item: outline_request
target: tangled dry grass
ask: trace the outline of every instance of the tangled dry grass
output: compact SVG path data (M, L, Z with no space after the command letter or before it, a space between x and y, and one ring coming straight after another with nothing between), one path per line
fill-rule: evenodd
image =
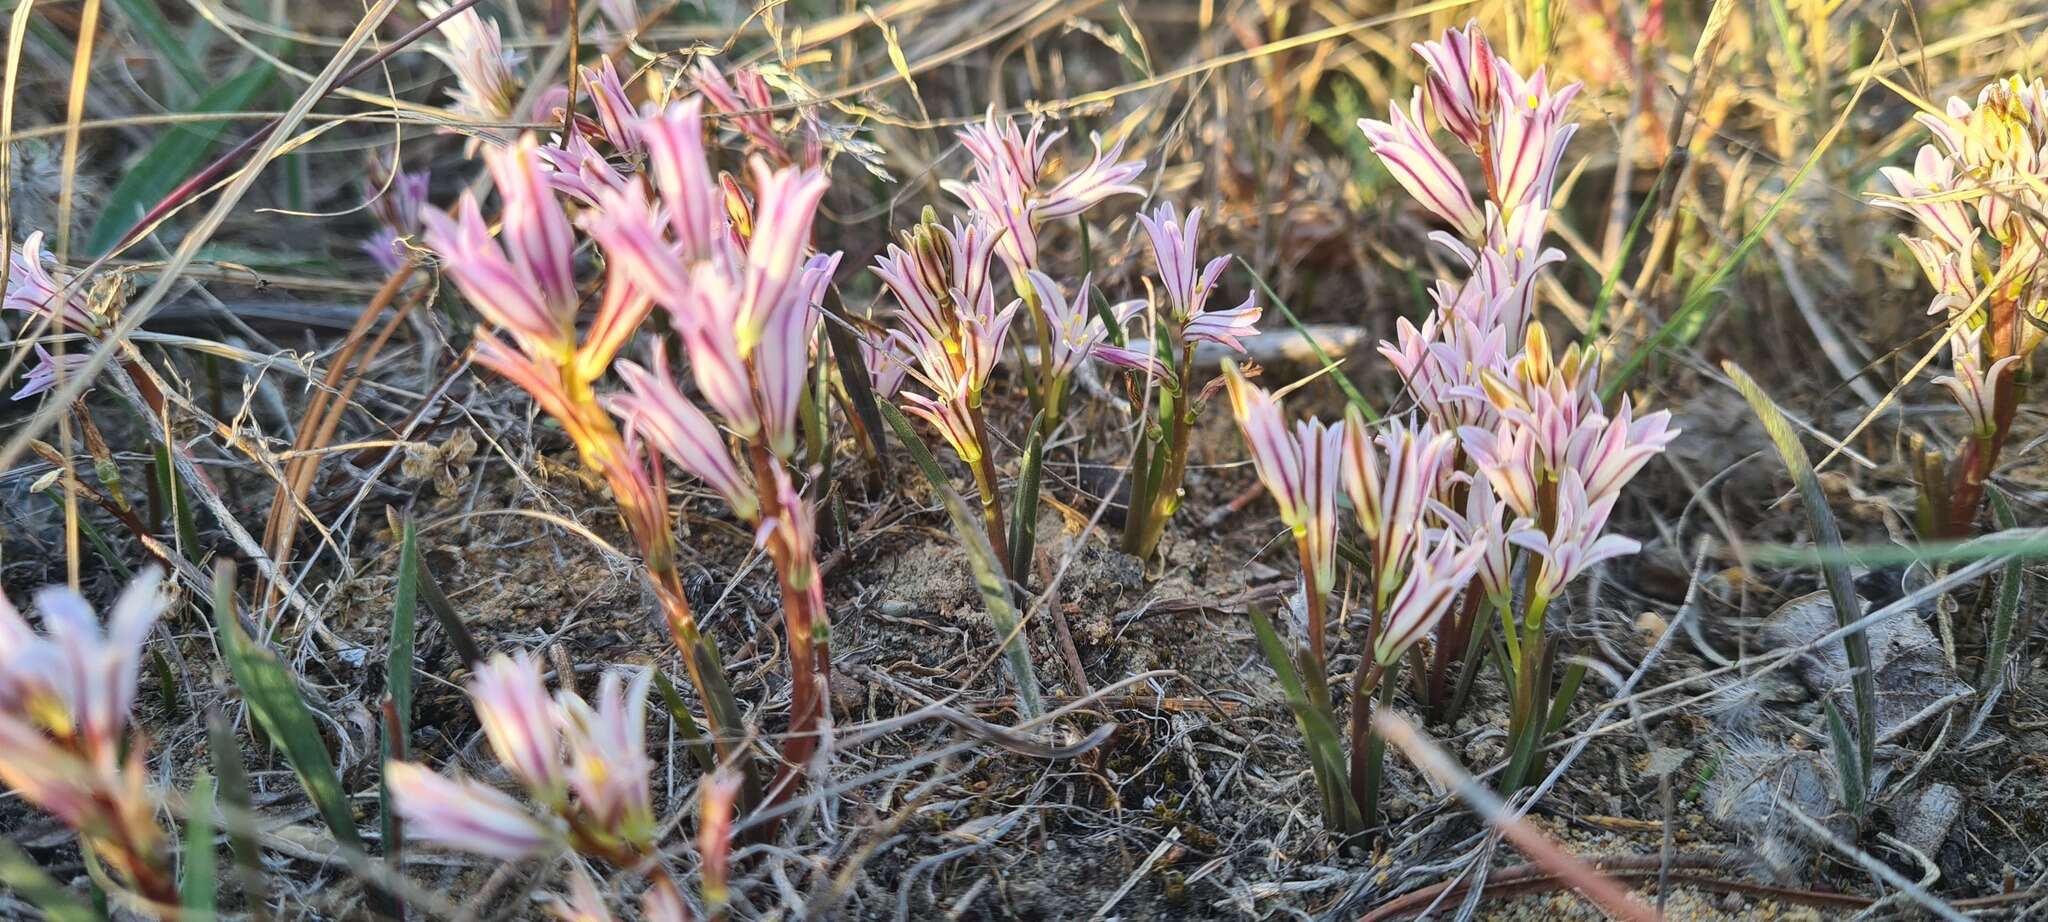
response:
M1913 118L2013 73L2031 79L2048 47L2048 5L2024 0L1669 3L1665 0L1274 0L784 3L487 1L519 84L461 98L430 5L25 0L8 21L0 238L41 238L95 319L69 327L9 312L8 380L57 352L49 387L0 408L0 582L26 613L35 588L65 583L109 612L135 572L163 568L163 612L136 648L133 721L47 731L136 787L118 824L162 837L124 846L0 770L0 915L297 918L1441 918L2030 918L2048 910L2038 575L2048 476L2024 364L1983 514L1930 526L1922 499L1931 452L1964 454L1963 415L1934 379L1952 368L1902 216L1874 207L1882 167L1911 165L1929 130ZM943 439L936 480L860 401L834 335L896 324L897 300L866 268L972 167L958 130L1001 115L1067 129L1048 175L1081 172L1091 131L1145 165L1125 206L1043 226L1038 259L1069 288L1091 277L1099 306L1165 296L1139 215L1167 202L1204 207L1202 257L1231 253L1221 289L1266 309L1246 348L1297 416L1416 408L1376 343L1431 310L1430 283L1465 273L1355 123L1406 104L1427 73L1411 47L1472 20L1514 67L1580 83L1546 239L1567 256L1535 284L1535 322L1600 359L1606 396L1670 410L1682 436L1636 478L1610 525L1644 547L1577 580L1546 625L1577 685L1525 784L1485 797L1515 756L1516 690L1489 666L1449 718L1404 685L1379 717L1392 746L1372 831L1335 832L1294 704L1253 623L1306 608L1294 550L1224 409L1189 424L1184 488L1153 553L1129 554L1134 446L1151 440L1160 388L1090 365L1056 426L1030 374L1000 372L977 403L995 496L1033 484L1027 530L961 528L983 471ZM705 60L763 80L720 124L813 118L819 148L782 153L831 177L810 244L840 256L795 446L745 473L764 498L787 466L817 581L793 586L786 536L700 477L654 477L655 509L636 508L578 430L478 359L479 311L443 246L392 206L417 171L416 206L505 196L476 153L563 130L556 93L599 125L578 69L608 58L652 99ZM588 836L539 855L437 849L396 820L386 763L405 760L541 802L474 707L491 654L509 652L596 716L616 675L645 676L646 822L598 823L583 787L549 820ZM1374 650L1342 622L1369 599L1359 574L1338 579L1327 668L1333 685L1364 685ZM815 584L831 681L810 701L790 611ZM679 610L721 658L732 714L695 677ZM975 546L1032 534L995 597ZM732 159L734 197L736 217L771 196ZM29 676L28 641L0 629L0 666ZM1189 347L1187 382L1219 376L1218 355ZM633 760L578 724L562 744ZM674 532L666 577L648 551L650 531ZM31 696L0 671L0 717ZM724 133L762 156L781 141ZM688 335L658 311L650 335ZM2039 214L2023 182L2001 193Z

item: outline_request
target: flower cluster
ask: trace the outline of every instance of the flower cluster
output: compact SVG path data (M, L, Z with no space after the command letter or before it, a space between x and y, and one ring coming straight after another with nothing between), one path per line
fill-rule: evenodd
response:
M145 640L165 606L158 570L150 569L129 586L116 601L104 629L88 601L64 586L47 588L35 597L44 630L38 634L12 605L0 597L0 782L71 827L101 860L118 870L140 895L162 904L176 905L176 893L165 857L165 835L155 820L156 804L146 788L145 744L130 738L129 724Z
M95 309L79 279L57 268L55 259L44 250L42 231L30 232L19 247L11 252L7 284L0 310L20 313L58 332L82 334L97 340L108 326L108 319ZM61 379L76 372L91 359L82 348L57 356L39 343L32 347L37 360L25 374L23 387L12 395L11 400L23 400L54 388Z
M1095 155L1085 167L1042 189L1048 155L1065 131L1046 132L1043 119L1035 119L1022 131L1013 120L998 116L992 106L982 123L963 127L959 139L973 160L972 177L967 180L948 180L941 185L960 200L970 211L1000 233L996 251L1014 275L1022 279L1029 270L1040 268L1039 229L1046 222L1080 215L1114 195L1143 193L1143 189L1131 183L1146 167L1143 160L1121 161L1122 142L1104 151L1099 137L1091 137Z
M1969 437L1948 471L1934 471L1922 485L1922 530L1950 537L1964 537L1975 519L1985 483L2002 449L2017 406L2017 378L2026 371L2024 361L2048 335L2048 272L2042 271L2048 189L2041 180L2048 172L2048 83L2010 77L1984 86L1974 103L1952 97L1943 112L1918 115L1936 141L1918 149L1911 169L1887 167L1879 171L1894 193L1876 198L1876 205L1911 216L1919 233L1900 235L1936 291L1928 311L1946 317L1953 372L1936 380L1951 390L1969 422Z
M448 847L514 861L564 842L591 856L626 865L652 848L656 830L648 784L653 765L645 750L645 717L652 672L607 672L601 680L595 707L567 688L549 696L540 664L524 653L494 656L479 668L466 687L496 760L549 819L545 819L509 795L470 779L443 776L417 764L393 761L385 766L396 808L412 836Z

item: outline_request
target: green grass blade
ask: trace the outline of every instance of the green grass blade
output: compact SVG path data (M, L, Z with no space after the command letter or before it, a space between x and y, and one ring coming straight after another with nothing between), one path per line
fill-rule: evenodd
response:
M886 453L882 419L877 408L878 402L872 388L872 378L855 336L844 317L843 311L835 294L826 299L828 316L823 323L844 390L852 407L857 422L872 442L878 468L876 476L883 482L887 482Z
M459 614L441 589L430 568L422 560L416 571L417 588L420 598L446 634L449 642L464 665L473 669L484 660L481 649Z
M169 447L159 442L155 447L155 468L160 493L169 506L180 551L189 562L199 563L200 552L197 542L197 530L193 512L175 473Z
M1934 541L1905 546L1890 544L1847 544L1831 549L1777 545L1759 545L1750 555L1758 562L1775 565L1817 566L1836 563L1868 567L1877 567L1916 563L1955 563L2009 556L2019 560L2048 558L2048 537L2009 537L1999 533L1962 541Z
M1258 272L1241 256L1236 259L1250 274L1252 279L1269 301L1301 336L1323 368L1337 383L1352 404L1358 407L1370 422L1378 422L1380 417L1377 412L1341 371L1306 327Z
M213 918L216 910L217 870L214 842L215 785L211 776L203 773L193 783L186 802L186 832L185 851L179 881L185 922L198 922Z
M657 669L654 673L654 683L665 705L678 732L685 740L688 751L692 754L700 769L707 774L716 771L717 761L713 748L704 737L695 718L666 674Z
M104 917L70 890L53 879L14 843L0 838L0 884L42 912L48 922L98 922Z
M134 224L198 168L203 157L227 129L227 121L174 125L140 157L135 168L125 172L110 192L88 236L88 254L96 256L106 254ZM274 69L263 63L214 86L189 107L188 113L231 113L244 111L274 77Z
M280 746L309 798L313 802L340 846L360 852L364 845L355 827L346 794L309 708L301 697L291 671L271 652L244 634L235 611L231 583L222 578L216 588L216 616L222 636L222 648L234 680L255 719L274 742Z
M1822 551L1838 554L1843 546L1839 527L1808 455L1788 420L1754 380L1733 362L1723 362L1723 367L1760 421L1786 467L1800 495L1816 543ZM1868 778L1874 765L1877 714L1875 686L1868 636L1860 630L1842 639L1851 670L1856 709L1859 766L1863 778ZM1864 614L1846 564L1836 560L1822 564L1821 568L1839 625L1848 626Z
M973 575L999 639L1004 642L1003 653L1019 692L1020 712L1028 720L1043 714L1038 683L1019 625L1018 616L1003 568L978 520L951 485L937 461L907 419L897 408L883 401L878 407L945 507L965 551Z
M408 517L401 526L401 545L392 623L386 658L386 692L391 704L390 725L382 735L382 756L385 761L404 757L405 743L409 738L414 686L416 620L420 563L415 523ZM380 781L380 827L386 855L396 854L400 847L402 832L388 785Z

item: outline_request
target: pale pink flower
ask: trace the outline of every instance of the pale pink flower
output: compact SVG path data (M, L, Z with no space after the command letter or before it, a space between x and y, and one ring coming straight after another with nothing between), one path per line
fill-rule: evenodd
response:
M740 519L750 521L759 513L758 499L751 484L743 477L725 441L712 421L675 386L664 349L651 347L652 371L631 362L621 362L616 366L629 391L612 396L607 403L608 408L625 423L629 433L635 434L664 456L720 494Z
M1595 563L1636 553L1642 547L1638 541L1617 535L1603 535L1607 520L1619 495L1612 494L1589 500L1583 479L1577 471L1563 471L1559 476L1554 526L1547 533L1536 529L1517 532L1511 539L1516 545L1534 554L1542 562L1530 591L1536 599L1557 598L1569 583Z
M535 157L548 168L544 178L554 190L575 200L585 206L594 207L599 204L601 190L624 190L628 184L626 175L616 168L606 156L595 148L582 131L569 133L566 139L558 138L553 143L537 146Z
M88 353L73 352L58 356L52 354L39 343L32 347L38 361L24 373L24 387L10 396L13 401L23 400L54 388L60 380L69 380L82 373L84 367L90 363L92 356Z
M1618 410L1611 418L1590 421L1574 433L1566 453L1567 464L1582 475L1588 495L1594 499L1618 493L1652 458L1661 453L1681 433L1670 427L1670 412L1661 410L1636 420L1631 400L1625 396Z
M1070 301L1061 292L1058 283L1043 273L1034 270L1029 273L1029 280L1037 295L1038 306L1051 333L1051 362L1054 378L1064 380L1090 356L1108 354L1105 360L1122 365L1129 359L1114 347L1105 348L1110 329L1092 305L1092 279L1086 276ZM1128 320L1144 309L1143 301L1128 301L1108 308L1120 330ZM1145 369L1150 371L1156 362Z
M1229 260L1228 256L1215 257L1197 271L1196 247L1202 211L1194 208L1183 222L1179 220L1171 202L1162 204L1152 216L1140 212L1137 217L1147 232L1163 284L1173 306L1175 321L1181 325L1181 336L1185 342L1208 341L1241 353L1244 349L1240 337L1254 334L1262 312L1253 293L1238 307L1223 311L1208 311L1205 306Z
M698 820L698 848L702 861L702 893L714 914L721 912L729 900L728 889L734 808L744 780L738 772L727 767L705 778L699 788L700 800Z
M539 192L508 190L505 232L509 248L493 240L474 196L464 194L453 217L431 208L423 214L426 244L439 254L446 269L464 296L487 320L509 332L524 350L537 356L566 355L573 347L573 322L578 303L569 269L574 243L560 205L542 179ZM517 174L517 167L536 163L525 145L501 156L486 154L508 174ZM516 199L528 212L516 217L509 213ZM514 182L511 189L518 190L527 183Z
M1254 467L1280 511L1281 520L1306 547L1304 570L1311 574L1313 591L1328 593L1335 583L1336 512L1347 427L1343 422L1331 427L1315 419L1299 421L1290 430L1277 400L1263 389L1246 381L1233 363L1225 362L1225 379L1235 419L1251 453Z
M1485 214L1474 201L1462 175L1431 139L1420 118L1422 88L1417 88L1407 109L1395 104L1390 111L1390 122L1362 119L1357 123L1373 149L1397 181L1421 204L1449 224L1465 239L1482 239L1485 231Z
M471 780L444 777L418 764L392 761L385 764L385 780L390 789L395 810L403 820L408 838L506 861L516 861L541 852L558 840L550 827L507 794Z
M69 273L53 270L57 260L44 251L42 231L28 233L19 248L11 254L11 263L4 298L4 309L49 319L51 327L96 336L103 327L102 319L91 308L82 284Z
M443 43L427 45L427 50L442 61L457 76L457 86L450 91L458 112L478 119L503 120L511 117L518 96L518 82L510 70L519 58L504 49L498 24L469 8L440 23L438 29ZM446 11L450 6L440 0L422 0L419 5L420 13L430 18Z
M899 392L913 362L913 346L908 335L898 330L889 330L878 334L861 336L859 341L863 362L868 372L871 386L878 398L892 401Z
M1545 68L1539 67L1526 81L1503 60L1495 59L1500 104L1491 127L1490 148L1495 199L1504 211L1512 212L1525 205L1548 209L1562 153L1578 126L1565 120L1565 110L1582 86L1576 82L1554 90L1548 86Z
M941 186L962 200L974 217L996 231L996 251L1013 273L1020 274L1038 267L1038 246L1037 223L1028 187L1017 183L992 179L978 179L973 182L944 181Z
M581 69L585 85L589 90L599 126L604 136L613 149L622 153L639 154L645 150L639 126L639 113L632 103L620 74L610 57L602 57L596 67L585 67Z
M468 692L487 740L500 764L537 799L551 808L560 805L566 786L559 732L555 724L553 704L545 688L540 664L523 651L510 656L496 653L476 670L468 684Z
M1993 361L1987 370L1984 365L1983 329L1966 321L1955 326L1948 339L1953 363L1953 373L1936 378L1934 382L1948 388L1969 420L1972 434L1980 438L1988 438L1996 431L1995 408L2002 387L2013 386L2006 369L2020 362L2021 355L2008 355Z
M1511 516L1507 506L1497 498L1490 478L1482 475L1469 478L1465 507L1459 511L1432 500L1431 509L1459 543L1481 549L1481 556L1475 574L1483 591L1492 602L1504 611L1512 607L1512 591L1513 539L1516 534L1530 528L1529 520Z
M56 737L77 741L79 751L91 758L97 771L112 772L119 761L118 751L131 714L146 637L167 603L160 590L161 571L153 567L144 570L118 597L103 628L90 603L75 591L63 586L46 587L35 595L44 633L34 635L11 605L0 608L0 706L15 708Z
M1402 579L1405 562L1413 557L1426 532L1425 514L1448 478L1456 440L1451 433L1436 431L1430 424L1393 419L1387 423L1385 432L1376 437L1357 407L1348 407L1342 456L1342 480L1362 529L1372 544L1376 582L1374 599L1383 606Z
M642 895L642 918L648 922L695 922L695 917L688 908L682 895L670 877L664 874L656 877L652 885Z
M965 463L972 465L982 458L983 450L971 418L964 380L933 387L937 396L931 397L916 393L905 393L901 395L904 411L924 419L933 425L959 458Z
M1448 532L1439 533L1413 548L1401 569L1402 577L1381 614L1381 626L1374 645L1374 660L1382 667L1390 666L1411 646L1433 630L1474 574L1486 553L1485 546L1464 544Z
M1144 171L1146 164L1143 160L1119 161L1125 144L1121 139L1108 151L1103 151L1100 136L1091 134L1089 138L1095 154L1088 165L1057 183L1034 202L1033 213L1035 220L1041 222L1079 215L1108 198L1124 194L1144 195L1144 188L1131 182Z
M717 181L706 158L701 98L693 97L642 118L639 129L648 152L648 169L665 210L678 258L687 264L706 259L733 239L724 211Z
M641 669L629 681L621 670L608 670L600 680L596 708L568 690L557 692L555 713L570 759L567 777L581 821L639 850L651 845L656 831L648 783L654 766L645 749L645 721L652 671Z
M1874 205L1906 214L1915 219L1947 252L1967 254L1974 253L1979 232L1966 203L1985 194L1975 179L1959 184L1956 162L1949 158L1941 156L1932 145L1924 145L1918 150L1912 171L1894 167L1883 167L1878 172L1892 187L1896 198L1875 198Z
M1489 130L1499 101L1499 85L1495 57L1486 38L1474 19L1462 30L1446 30L1441 41L1418 43L1412 46L1429 66L1427 86L1431 103L1441 125L1467 146L1477 150L1487 142Z
M772 116L762 111L771 107L772 99L768 85L757 70L745 67L738 69L730 81L710 57L699 58L692 76L699 93L714 109L734 122L744 135L762 149L783 162L789 162L790 157L774 126Z

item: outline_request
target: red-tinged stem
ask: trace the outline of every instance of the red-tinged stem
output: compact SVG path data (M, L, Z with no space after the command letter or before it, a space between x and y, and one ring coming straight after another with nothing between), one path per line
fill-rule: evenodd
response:
M244 162L250 152L263 143L284 122L281 116L264 125L200 171L176 187L146 213L120 239L112 251L117 251L131 244L185 201L216 181L231 168ZM477 4L481 0L454 0L446 9L379 49L359 63L342 72L324 92L345 85L375 68L397 52L437 29L443 23Z
M2015 367L2009 366L1999 372L2000 379L1991 385L1997 389L1993 411L1993 432L1987 436L1973 436L1955 462L1961 472L1951 496L1947 519L1948 537L1959 540L1971 537L1975 521L1981 508L1986 486L2009 435L2017 411L2019 385Z
M1305 535L1297 540L1308 619L1308 639L1310 656L1318 671L1326 673L1325 634L1327 601L1316 584L1313 558Z
M824 687L828 670L828 657L814 641L815 628L824 615L816 561L797 559L790 543L771 538L766 547L778 571L790 660L792 688L789 728L783 747L783 762L771 787L770 806L781 804L793 795L819 745L819 733L823 723ZM759 440L748 443L764 522L780 519L788 514L776 490L774 465L779 463Z

